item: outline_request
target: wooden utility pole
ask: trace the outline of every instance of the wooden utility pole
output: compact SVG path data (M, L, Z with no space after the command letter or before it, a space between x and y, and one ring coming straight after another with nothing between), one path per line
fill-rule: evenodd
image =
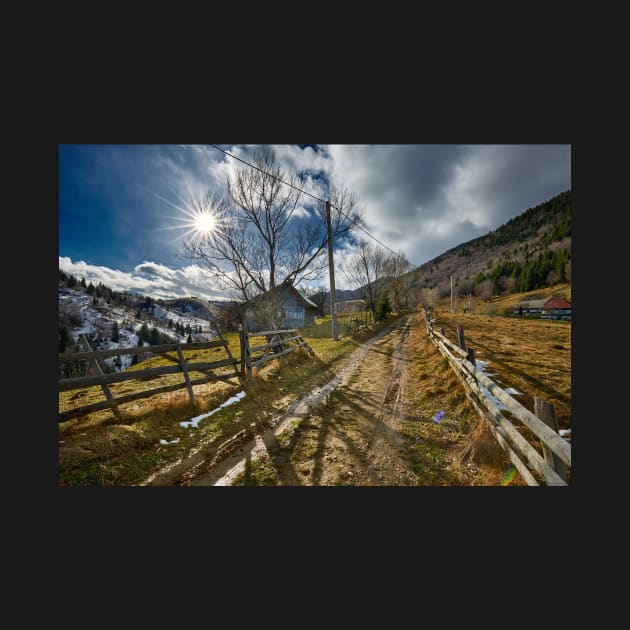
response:
M335 303L336 305L336 296L334 272L333 251L332 232L330 208L330 202L326 200L326 216L328 240L328 263L329 269L330 291L331 314L332 332L332 337L334 341L338 340L337 321Z
M453 297L453 277L452 273L450 278L451 298L451 313L454 313L455 311Z

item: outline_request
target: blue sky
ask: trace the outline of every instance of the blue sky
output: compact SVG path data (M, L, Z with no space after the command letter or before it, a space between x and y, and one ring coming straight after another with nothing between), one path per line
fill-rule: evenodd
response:
M365 226L371 233L394 250L403 252L413 264L420 265L450 248L499 227L509 219L571 187L571 145L450 145L271 145L285 171L306 176L306 191L325 198L327 182L344 185L355 193L364 209ZM226 177L245 166L208 145L59 145L59 268L92 282L101 281L118 290L134 289L162 298L191 295L213 299L230 297L216 289L204 270L178 254L190 229L183 208L189 199L212 190L224 195ZM337 288L351 288L342 269L353 250L352 240L336 244L335 259ZM220 145L223 149L247 160L257 145ZM303 196L301 217L306 217L312 200ZM327 286L326 276L318 284Z

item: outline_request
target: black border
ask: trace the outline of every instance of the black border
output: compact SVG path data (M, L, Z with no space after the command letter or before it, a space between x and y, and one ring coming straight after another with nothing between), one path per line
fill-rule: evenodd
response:
M561 544L562 528L572 526L575 486L585 482L584 455L579 461L572 485L569 489L539 488L272 488L268 489L116 488L61 488L57 487L56 441L56 308L55 281L58 265L58 222L53 219L50 228L34 235L37 241L37 266L44 274L36 300L45 302L42 333L50 345L43 372L52 376L33 399L36 406L37 430L40 451L34 481L46 494L63 529L99 539L152 528L157 541L206 532L249 540L278 539L278 531L289 537L322 536L338 543L378 532L392 542L426 535L425 540L469 541L470 545L516 535L520 544L526 536L540 536L541 549L536 548L536 563L543 563L543 550ZM49 208L48 217L55 217L58 200L58 145L77 143L289 143L293 142L352 143L572 144L572 167L578 159L578 173L584 170L582 149L576 150L570 100L565 95L563 108L548 108L553 92L544 99L538 93L496 90L484 100L471 82L447 93L401 94L383 86L351 99L323 90L308 101L288 97L277 110L250 98L225 95L225 103L168 103L156 112L154 99L125 99L111 108L105 100L98 109L88 98L67 111L46 149L47 187L41 187L40 208ZM584 216L590 203L586 186L574 184L573 276L584 272L579 253L581 239L586 230ZM584 341L579 330L586 317L587 306L579 279L574 294L573 349ZM573 410L580 430L586 422L582 409L586 396L579 386L582 352L574 357ZM557 536L549 535L550 522L564 523Z

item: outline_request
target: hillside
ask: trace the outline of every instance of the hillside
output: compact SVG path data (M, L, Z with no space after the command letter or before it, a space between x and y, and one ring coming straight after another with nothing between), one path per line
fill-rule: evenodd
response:
M456 295L464 295L473 291L476 285L486 279L491 279L495 286L492 294L526 291L549 285L548 276L552 270L556 275L550 279L557 281L570 281L571 236L571 190L560 194L545 202L527 210L498 228L485 235L459 245L434 258L408 274L408 286L437 288L441 296L450 294L450 279L452 274ZM533 273L540 273L541 277L533 277Z
M59 352L70 351L86 351L81 337L85 336L93 350L133 347L139 345L141 335L145 346L161 343L186 342L189 334L193 334L198 340L209 339L217 334L212 327L211 313L205 318L177 310L174 305L168 306L159 304L149 299L119 294L109 291L104 286L99 287L99 295L74 280L70 281L60 276L58 298ZM102 369L114 371L123 370L130 366L133 359L132 354L103 360Z

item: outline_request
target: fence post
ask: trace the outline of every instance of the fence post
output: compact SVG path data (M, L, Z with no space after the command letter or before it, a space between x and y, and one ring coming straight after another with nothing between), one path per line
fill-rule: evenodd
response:
M469 347L467 350L467 359L472 365L476 367L476 362L475 353L474 349Z
M461 348L466 351L467 350L465 340L464 329L463 325L459 324L461 325L457 325L457 329L458 341Z
M103 383L101 386L102 390L106 397L108 401L112 401L114 399L112 394L107 384ZM93 351L85 335L83 333L81 336L83 342L87 348L87 351ZM103 375L103 372L96 358L95 360L94 358L93 363L99 375ZM111 407L116 418L121 418L120 412L117 405L113 405Z
M240 370L241 378L245 380L246 372L246 351L245 347L246 341L245 342L246 337L244 329L244 324L240 323L238 326L239 333L240 351Z
M534 398L535 406L535 415L538 417L553 430L557 432L559 430L554 408L552 404L536 397ZM566 482L568 482L565 466L561 461L547 446L543 445L543 453L545 462L554 469L559 476Z
M195 404L193 389L190 380L187 367L181 348L181 344L176 344L176 349L179 360L179 363L183 373L186 385L193 408Z
M249 349L248 326L246 320L243 320L241 327L241 372L246 379L250 380L252 376L252 372Z

